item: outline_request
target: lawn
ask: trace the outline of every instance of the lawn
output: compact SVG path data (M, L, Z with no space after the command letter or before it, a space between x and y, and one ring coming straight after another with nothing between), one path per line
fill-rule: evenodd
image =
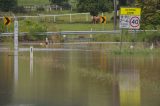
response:
M104 24L106 25L100 24L95 24L89 23L83 24L79 23L67 24L56 24L52 23L54 24L47 24L49 25L48 28L49 31L53 31L53 27L51 26L56 26L57 30L60 31L69 31L67 30L74 31L87 31L91 30L95 31L106 30L112 30L113 28L113 24L112 23Z
M88 14L87 16L86 14L74 15L72 17L70 22L70 15L62 16L57 16L55 19L55 23L54 21L54 17L46 17L30 18L26 18L19 21L20 22L19 26L20 24L20 31L26 32L27 27L31 27L27 25L26 26L26 21L30 21L32 23L38 23L40 25L46 25L49 32L50 31L69 31L67 30L74 31L87 31L91 30L95 31L102 30L112 30L113 28L113 21L111 21L112 13L106 13L103 15L107 16L107 22L106 24L102 24L98 23L99 24L93 24L91 18L92 17Z

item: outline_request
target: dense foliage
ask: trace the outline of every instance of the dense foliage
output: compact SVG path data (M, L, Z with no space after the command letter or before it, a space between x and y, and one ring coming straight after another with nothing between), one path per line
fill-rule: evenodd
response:
M15 0L0 0L0 11L2 11L6 12L14 10L14 7L15 9L17 5L17 1Z
M132 5L133 4L135 0L119 0L119 5L121 6L125 6Z
M48 0L52 3L51 4L64 5L62 4L68 2L68 0Z
M28 34L23 38L26 40L33 40L31 41L38 40L44 40L46 36L45 34L43 35L39 35L35 33L40 32L46 32L47 30L47 26L44 24L40 24L36 22L32 22L32 21L27 20L25 21L26 25L27 26L31 26L27 28L29 28L28 31L29 29L29 34Z
M141 21L141 27L144 29L158 29L158 28L160 24L160 1L158 0L147 0L143 1L139 0L136 4L139 8L140 6L142 10Z
M78 0L77 8L79 12L91 12L89 13L93 16L97 16L99 12L111 12L109 11L113 10L113 2L110 0Z

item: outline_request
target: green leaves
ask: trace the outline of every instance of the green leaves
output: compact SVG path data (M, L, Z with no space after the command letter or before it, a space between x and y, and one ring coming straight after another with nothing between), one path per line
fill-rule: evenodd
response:
M36 22L31 22L33 21L26 20L25 23L26 21L26 25L29 29L27 30L29 30L29 34L25 36L25 40L34 40L32 41L37 40L44 40L46 36L45 34L43 35L39 35L36 33L41 32L42 33L47 31L47 26L44 24L40 24Z
M109 0L78 0L78 2L77 7L79 12L91 12L89 13L93 16L97 16L99 12L108 12L112 10L113 10L113 3Z
M64 2L68 2L68 0L48 0L52 3L51 4L63 5Z
M0 11L9 12L7 11L12 11L12 9L14 9L17 5L17 1L15 0L0 0Z
M142 12L141 23L142 29L149 29L147 28L153 29L157 29L157 26L160 25L160 14L159 9L160 9L158 4L160 4L160 2L157 0L146 0L144 1L137 1L137 6L141 7L142 8Z

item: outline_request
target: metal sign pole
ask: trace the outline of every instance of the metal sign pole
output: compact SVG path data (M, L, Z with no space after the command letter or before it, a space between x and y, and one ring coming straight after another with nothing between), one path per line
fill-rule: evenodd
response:
M136 29L134 29L134 44L133 45L135 46L137 38L136 33Z
M8 26L6 26L6 31L8 34Z
M121 54L122 46L122 39L123 33L123 29L121 29L121 33L120 42L120 52Z
M16 17L15 16L14 25L14 50L17 50L18 52L18 21Z
M114 0L114 30L116 30L117 22L117 0Z

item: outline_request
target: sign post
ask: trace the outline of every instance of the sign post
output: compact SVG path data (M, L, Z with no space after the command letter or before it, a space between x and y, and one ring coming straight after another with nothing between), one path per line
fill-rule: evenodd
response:
M11 18L9 17L4 16L4 20L3 18L4 22L5 27L6 25L6 32L8 32L8 26L9 26L11 22Z
M126 7L121 7L120 10L120 17L119 26L121 30L122 28L122 32L123 34L123 29L129 29L134 30L134 34L136 35L136 30L140 29L140 22L141 8L130 8L128 7L124 8ZM121 36L123 35L122 33Z
M18 52L18 22L17 18L15 18L14 23L14 50L17 50Z
M18 82L18 22L16 17L14 17L14 74L15 84L19 83Z
M104 29L104 24L106 24L106 16L102 16L104 15L100 16L100 23L102 23L103 24L102 29L103 31Z
M100 16L100 23L106 24L106 16Z

